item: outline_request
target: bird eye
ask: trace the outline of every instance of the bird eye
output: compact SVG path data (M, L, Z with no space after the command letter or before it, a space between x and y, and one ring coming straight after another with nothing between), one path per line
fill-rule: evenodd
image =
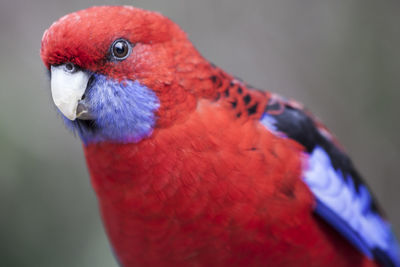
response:
M111 52L114 59L119 60L123 60L127 58L130 55L131 49L132 48L130 43L126 40L122 39L117 39L119 40L114 41L112 45L111 46Z

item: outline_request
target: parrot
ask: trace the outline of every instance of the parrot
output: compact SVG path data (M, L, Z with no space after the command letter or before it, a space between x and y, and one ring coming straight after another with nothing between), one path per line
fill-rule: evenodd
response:
M211 63L200 54L183 30L171 20L157 12L129 6L95 6L66 15L55 22L43 33L40 55L49 76L51 96L57 112L68 129L81 139L86 162L104 226L117 262L122 266L367 266L400 267L399 245L388 219L342 146L322 122L300 103L271 92L256 88Z

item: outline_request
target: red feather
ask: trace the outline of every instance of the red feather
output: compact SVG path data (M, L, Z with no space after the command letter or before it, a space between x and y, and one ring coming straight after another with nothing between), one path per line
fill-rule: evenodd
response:
M178 26L157 13L123 7L99 7L75 13L56 23L45 33L42 43L41 56L47 67L70 61L82 68L104 74L111 78L136 80L154 91L162 104L157 112L157 124L152 135L136 144L94 143L83 146L93 185L98 196L104 223L117 257L124 266L356 266L377 266L354 248L336 232L313 214L315 199L302 179L305 157L303 147L291 139L277 137L258 122L272 96L268 93L249 89L246 85L208 63L195 49ZM136 44L130 57L119 63L104 61L110 42L121 36Z
M118 257L125 266L263 266L267 264L274 266L376 266L357 251L336 233L312 214L314 200L306 185L301 180L303 148L289 139L276 138L255 120L233 120L231 112L219 104L204 101L199 104L198 111L193 113L183 122L155 132L152 137L137 144L122 145L106 143L94 144L84 147L93 185L96 190L107 231Z

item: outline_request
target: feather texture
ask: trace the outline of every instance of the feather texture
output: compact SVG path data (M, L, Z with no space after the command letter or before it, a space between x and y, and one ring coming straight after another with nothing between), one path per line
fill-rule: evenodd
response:
M118 259L122 266L380 266L399 266L397 242L376 201L340 145L326 127L294 101L289 101L268 92L255 89L205 60L192 45L182 30L170 20L157 13L130 7L115 7L105 6L91 8L67 15L52 25L45 33L42 40L41 56L47 68L69 62L77 67L93 74L84 99L94 120L64 121L72 130L77 131L84 143L83 147L93 186L98 197L106 230ZM116 40L125 40L133 47L126 59L112 60L112 45Z

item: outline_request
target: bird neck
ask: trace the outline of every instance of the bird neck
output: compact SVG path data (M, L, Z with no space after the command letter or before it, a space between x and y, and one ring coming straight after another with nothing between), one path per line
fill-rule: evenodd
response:
M234 108L237 112L237 117L244 115L254 115L259 116L263 111L259 108L265 105L269 94L255 89L216 66L208 62L199 56L197 60L192 59L188 61L181 60L183 63L176 68L176 79L170 84L163 87L160 91L154 90L160 100L161 105L159 109L156 113L157 119L156 128L164 128L169 127L174 124L184 122L192 112L196 111L200 100L216 101L221 105L226 105L228 109ZM194 65L193 61L197 62Z

